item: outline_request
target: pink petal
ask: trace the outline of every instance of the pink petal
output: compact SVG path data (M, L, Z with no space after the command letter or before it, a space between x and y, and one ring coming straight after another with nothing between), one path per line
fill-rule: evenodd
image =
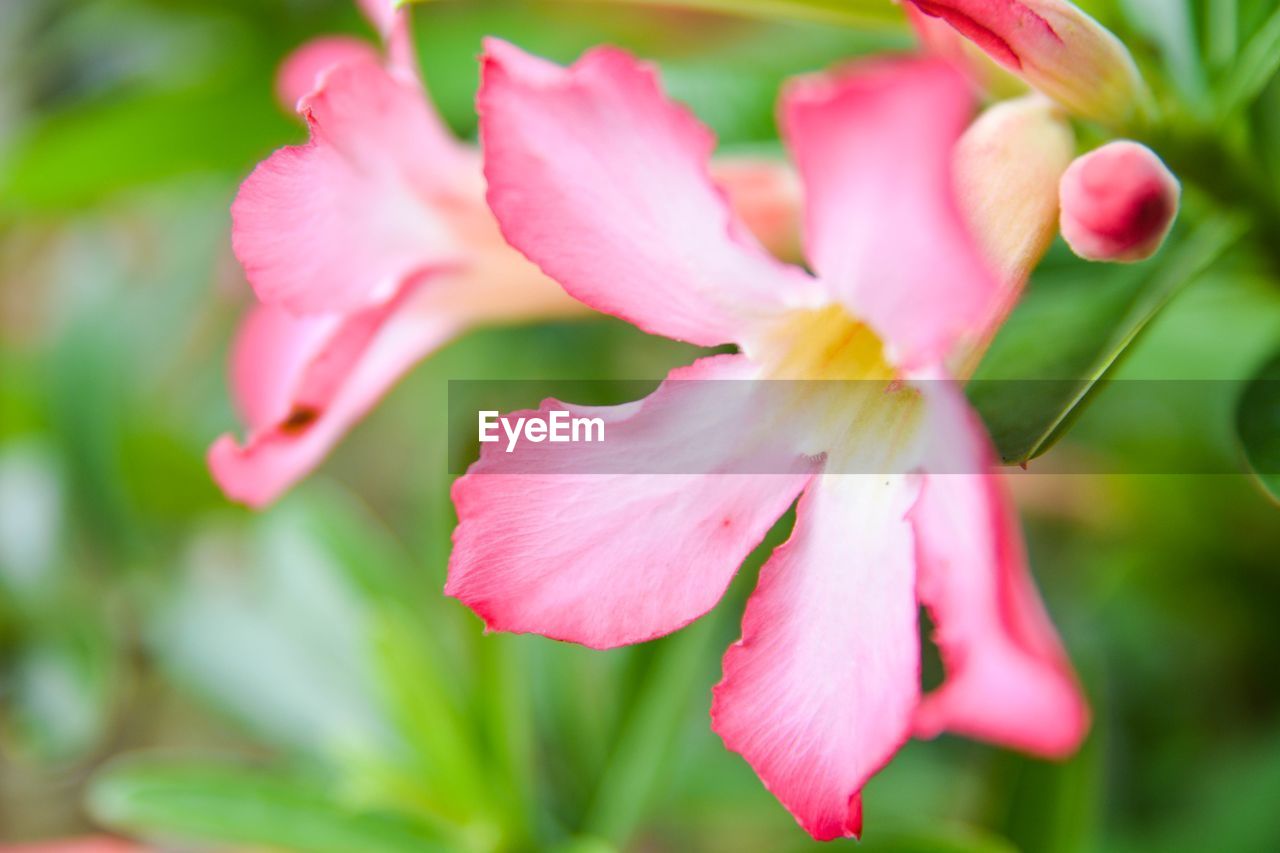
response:
M714 690L713 725L729 749L742 753L766 785L810 834L822 840L858 834L862 817L858 793L868 778L880 769L908 737L919 692L919 658L912 531L905 517L917 493L912 480L902 477L830 476L814 481L799 503L795 532L765 566L744 615L742 639L728 650L724 660L724 679Z
M454 485L453 497L459 516L446 591L470 607L494 630L532 632L601 649L642 641L676 630L705 613L718 601L737 568L803 488L813 464L796 456L790 474L595 473L632 460L637 470L681 470L672 459L752 413L729 407L715 415L706 411L701 394L684 393L699 380L748 379L756 372L742 356L716 356L672 373L666 383L642 402L595 410L548 401L543 406L605 418L605 442L596 444L520 445L513 454L493 444L484 444L480 460ZM743 449L723 443L710 445L729 469ZM564 474L545 462L552 447L566 448ZM754 383L714 383L752 388ZM696 427L698 434L672 427Z
M932 463L937 472L926 475L919 502L910 514L918 540L919 573L918 594L934 619L947 678L942 687L924 697L916 717L916 734L930 738L945 730L980 738L1048 757L1061 757L1075 750L1087 732L1090 715L1060 643L1033 585L1016 517L999 475L993 473L996 459L982 425L956 391L949 401L936 388L932 398L950 422L933 425L934 434L948 443L949 463Z
M478 99L490 203L508 240L577 298L596 309L621 317L650 332L709 346L735 340L754 314L774 311L786 301L813 297L809 277L772 259L733 215L706 172L714 138L688 111L664 98L653 70L618 51L604 47L587 53L568 70L537 59L492 38L486 42L482 87Z
M453 337L461 324L458 318L423 305L434 282L423 288L408 288L400 297L380 307L342 317L295 318L278 309L263 306L250 313L236 342L232 368L235 395L250 427L248 441L242 447L228 434L216 440L207 457L213 477L229 498L256 507L266 506L313 469L351 427L421 358Z
M448 211L461 182L475 166L453 141L443 136L418 87L394 78L375 63L358 60L331 69L320 87L299 105L310 126L312 139L305 145L281 149L257 167L242 186L232 208L234 250L260 299L298 313L353 310L390 299L408 279L425 271L457 264L462 251L449 226Z
M972 97L962 76L943 60L898 60L864 64L838 77L817 76L792 84L784 95L782 118L785 135L799 168L806 191L806 236L809 258L817 272L854 315L867 320L886 341L891 357L904 368L941 360L960 336L976 332L992 311L1000 290L959 213L952 186L952 151L972 112Z
M282 63L277 73L276 82L277 95L282 105L293 111L301 98L311 93L320 82L322 74L337 65L347 62L380 62L380 55L373 46L357 38L342 36L316 38L306 43L291 53Z

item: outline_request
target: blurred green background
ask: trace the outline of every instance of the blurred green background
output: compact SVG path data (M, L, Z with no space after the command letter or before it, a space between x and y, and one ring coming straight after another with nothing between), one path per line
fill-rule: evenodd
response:
M484 636L471 613L440 595L453 519L447 491L447 379L648 379L689 360L691 350L606 319L473 333L424 363L341 446L320 472L265 514L231 507L212 486L202 458L212 438L236 426L226 387L226 346L250 292L229 249L227 209L239 180L275 147L305 139L302 124L274 103L272 75L280 59L311 36L340 31L375 37L347 0L4 0L0 8L0 843L111 831L185 849L782 851L817 848L709 728L710 688L763 554L787 535L785 518L709 618L665 640L605 654L531 637ZM1280 514L1248 476L1084 476L1067 474L1073 457L1142 459L1175 472L1184 459L1238 459L1231 394L1212 395L1175 413L1137 410L1102 395L1068 437L1016 481L1037 576L1097 715L1091 740L1071 762L1047 764L955 738L911 744L866 789L866 849L907 851L1280 850ZM1280 344L1280 244L1265 239L1280 191L1280 89L1267 46L1280 53L1280 13L1272 0L1131 0L1085 4L1130 44L1171 117L1151 138L1188 181L1183 220L1161 256L1135 268L1099 271L1055 247L983 368L985 374L1241 380L1250 377ZM777 150L772 103L785 76L912 41L903 27L860 30L822 21L754 20L622 5L444 0L415 8L414 23L428 86L451 126L469 138L480 36L495 33L562 61L602 41L660 60L668 87L715 129L726 147ZM1249 176L1251 195L1217 181L1231 166Z

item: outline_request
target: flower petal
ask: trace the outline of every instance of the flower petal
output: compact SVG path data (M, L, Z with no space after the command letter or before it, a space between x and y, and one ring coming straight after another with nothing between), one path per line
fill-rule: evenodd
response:
M478 99L490 203L508 240L577 298L596 309L622 317L647 331L707 346L736 340L750 314L776 309L784 300L816 295L811 280L799 270L782 265L765 252L732 213L706 172L714 138L688 111L664 98L653 70L614 48L593 49L567 70L533 57L501 41L487 40L482 85Z
M931 737L945 730L999 743L1043 756L1060 757L1076 749L1089 729L1089 712L1060 643L1035 590L1013 508L995 468L995 455L981 424L965 403L959 389L948 389L949 401L934 391L934 402L946 409L950 424L933 426L933 434L948 441L949 463L932 462L935 471L926 475L919 500L910 517L917 534L919 566L918 593L937 625L936 638L948 676L944 685L923 698L915 722L917 735Z
M614 459L634 459L635 470L672 470L671 459L750 414L729 406L710 417L701 394L686 394L692 380L729 380L753 378L755 369L742 356L715 356L675 372L649 398L625 406L587 409L548 401L544 406L605 419L604 443L560 445L571 449L560 474L538 457L554 446L521 444L513 454L493 444L484 445L480 459L453 487L459 519L445 592L471 607L492 630L538 633L602 649L642 641L674 631L705 613L718 601L737 568L802 489L814 464L796 454L790 474L606 473ZM726 442L708 445L731 469L742 449ZM756 383L714 383L749 388ZM703 431L692 436L683 426Z
M821 278L854 315L866 320L884 339L894 362L908 368L944 358L957 338L974 332L990 314L1000 289L961 217L953 189L951 164L954 147L972 112L972 98L964 78L944 60L886 60L858 66L839 76L812 76L791 85L783 97L783 131L800 171L806 194L806 242L809 259Z
M391 299L408 278L427 270L457 264L462 250L449 226L447 210L459 182L474 165L454 142L442 135L420 89L390 75L376 63L356 60L330 69L320 86L299 105L312 130L309 144L281 149L257 167L242 186L232 208L234 250L260 299L298 313L354 310Z
M277 72L276 83L277 96L285 109L294 110L302 98L312 92L320 82L323 74L333 67L348 62L380 62L379 52L370 44L360 39L346 36L329 36L314 39L302 45L286 57Z
M257 508L270 503L319 464L341 437L420 359L452 338L462 324L458 318L423 305L433 284L407 290L394 301L367 311L339 317L294 317L275 307L259 307L248 316L235 345L232 369L235 395L250 428L248 442L240 447L230 435L221 436L209 450L208 460L213 476L228 497Z
M724 660L724 679L714 690L713 726L730 749L742 754L769 788L812 836L822 840L858 834L862 814L858 793L908 737L919 692L919 657L912 532L905 517L917 494L912 477L830 476L814 481L800 500L794 534L767 562L744 615L742 639L729 648Z

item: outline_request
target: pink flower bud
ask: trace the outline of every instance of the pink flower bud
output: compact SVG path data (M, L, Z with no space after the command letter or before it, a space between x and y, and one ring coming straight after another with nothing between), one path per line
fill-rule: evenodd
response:
M1115 125L1130 120L1136 109L1145 110L1150 97L1128 50L1114 35L1068 0L907 0L925 14L945 20L1003 66L1078 115Z
M1060 225L1064 238L1076 254L1088 260L1122 262L1141 261L1153 255L1166 237L1176 216L1180 197L1180 184L1154 152L1135 142L1123 140L1109 143L1075 160L1063 175L1059 190L1061 214Z

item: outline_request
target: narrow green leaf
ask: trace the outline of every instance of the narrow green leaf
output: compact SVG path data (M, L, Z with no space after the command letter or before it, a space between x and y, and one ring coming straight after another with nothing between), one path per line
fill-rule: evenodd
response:
M1238 48L1239 31L1239 15L1238 0L1214 0L1206 5L1207 25L1207 43L1210 62L1217 68L1225 67L1235 56Z
M723 13L758 18L799 20L855 27L891 27L904 25L905 21L903 13L898 5L887 0L586 0L598 4L651 6ZM402 2L430 2L430 0L402 0Z
M709 616L686 628L663 643L642 686L639 698L625 724L618 744L595 796L584 826L585 833L624 847L630 835L644 815L662 776L662 769L670 757L676 734L705 661L710 640L716 636L716 616Z
M92 815L107 826L141 836L209 843L262 845L311 853L423 853L456 849L419 824L400 815L365 811L335 799L325 792L291 776L242 765L189 762L137 757L113 762L91 782L88 803Z
M1033 288L1000 332L968 388L970 399L983 417L1004 464L1023 464L1047 451L1086 407L1116 363L1147 325L1171 299L1222 255L1242 234L1245 226L1237 219L1217 218L1203 225L1161 257L1137 267L1107 270L1087 282L1078 265L1071 266L1064 281L1039 293Z
M1222 85L1220 100L1220 115L1227 116L1246 106L1256 98L1280 69L1280 8L1278 8L1252 37Z
M1274 501L1280 502L1280 350L1263 366L1245 388L1236 409L1236 429L1245 456L1255 476Z

